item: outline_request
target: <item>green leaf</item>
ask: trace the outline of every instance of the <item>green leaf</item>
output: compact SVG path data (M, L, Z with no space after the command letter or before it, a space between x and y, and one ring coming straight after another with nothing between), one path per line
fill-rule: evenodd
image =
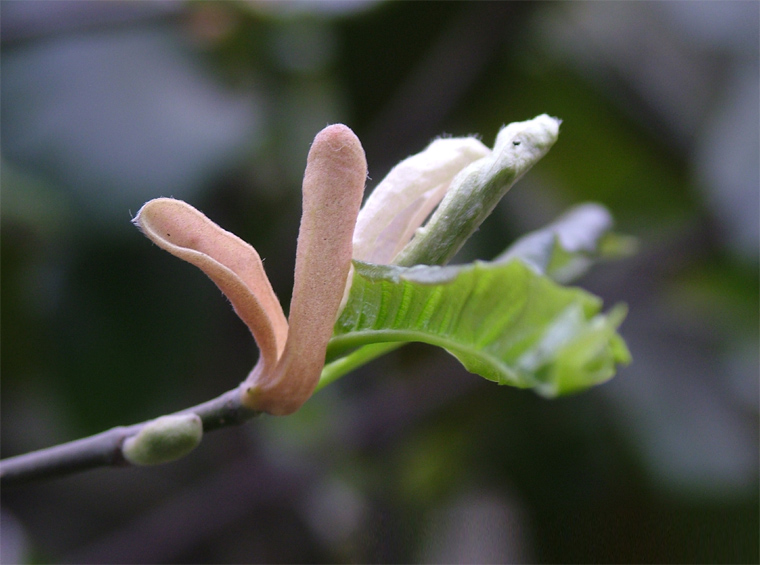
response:
M566 283L581 277L596 261L623 258L635 252L636 242L634 238L618 234L612 232L613 220L608 210L599 204L587 203L572 208L546 227L520 237L502 254L496 258L494 262L507 262L517 257L540 273L544 274L561 283Z
M354 349L371 343L417 341L443 347L458 359L466 369L498 383L532 389L548 397L580 390L607 380L615 374L616 365L630 362L630 354L616 329L625 316L625 306L617 306L608 314L601 314L601 300L581 289L561 287L518 259L500 263L479 262L463 266L435 267L419 265L411 268L375 265L355 261L352 285L347 302L336 324L328 350L328 363Z

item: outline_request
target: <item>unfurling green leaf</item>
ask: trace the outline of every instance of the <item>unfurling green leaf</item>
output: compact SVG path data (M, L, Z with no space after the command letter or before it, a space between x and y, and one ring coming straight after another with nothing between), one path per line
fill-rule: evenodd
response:
M607 380L614 375L617 365L629 363L630 356L623 340L615 331L625 315L625 307L620 305L607 314L601 314L601 300L581 289L561 287L517 259L504 263L477 262L470 265L442 267L418 266L407 268L354 262L353 282L348 300L337 322L328 350L328 362L357 347L376 342L418 341L443 347L458 359L469 371L501 384L533 389L548 397L580 390Z

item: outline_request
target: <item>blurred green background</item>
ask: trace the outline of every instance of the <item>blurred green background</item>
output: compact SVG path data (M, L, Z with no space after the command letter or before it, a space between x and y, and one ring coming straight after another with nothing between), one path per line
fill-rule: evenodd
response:
M412 344L357 371L319 393L294 417L261 419L209 435L198 450L178 463L150 469L108 469L2 491L2 562L117 563L312 562L638 562L742 563L758 561L758 251L760 116L758 61L760 6L757 2L282 2L31 2L1 1L2 36L2 239L2 456L9 456L174 411L218 395L243 379L257 357L253 341L218 291L201 273L154 247L129 222L144 201L161 195L185 199L257 247L283 305L288 303L300 209L300 181L310 140L327 123L346 122L365 143L372 188L398 160L418 151L439 134L478 134L490 146L500 125L547 113L564 119L557 145L507 196L457 259L492 258L523 232L542 226L573 204L597 200L612 209L620 230L640 239L636 257L599 266L579 283L611 304L624 301L631 311L621 329L635 360L609 383L573 397L549 401L469 375L443 351Z

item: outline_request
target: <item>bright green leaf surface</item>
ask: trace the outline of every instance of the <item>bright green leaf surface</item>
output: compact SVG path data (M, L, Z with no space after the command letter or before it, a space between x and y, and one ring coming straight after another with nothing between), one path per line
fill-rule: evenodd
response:
M470 371L495 382L525 388L534 388L543 396L553 396L578 390L606 381L614 375L617 365L631 360L624 342L615 331L625 315L625 308L619 305L608 314L601 314L601 300L582 290L562 287L517 260L504 263L477 262L471 265L442 267L419 266L408 268L355 262L352 288L348 301L337 323L328 351L328 362L355 348L370 343L408 341L419 341L443 347L452 354Z

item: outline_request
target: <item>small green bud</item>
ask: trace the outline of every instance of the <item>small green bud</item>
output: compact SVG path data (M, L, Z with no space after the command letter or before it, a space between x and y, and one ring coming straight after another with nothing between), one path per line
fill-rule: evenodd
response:
M135 465L153 465L169 462L180 458L186 455L201 443L203 428L200 417L195 414L183 414L162 416L146 424L138 434L127 439L123 444L122 452L126 460Z

